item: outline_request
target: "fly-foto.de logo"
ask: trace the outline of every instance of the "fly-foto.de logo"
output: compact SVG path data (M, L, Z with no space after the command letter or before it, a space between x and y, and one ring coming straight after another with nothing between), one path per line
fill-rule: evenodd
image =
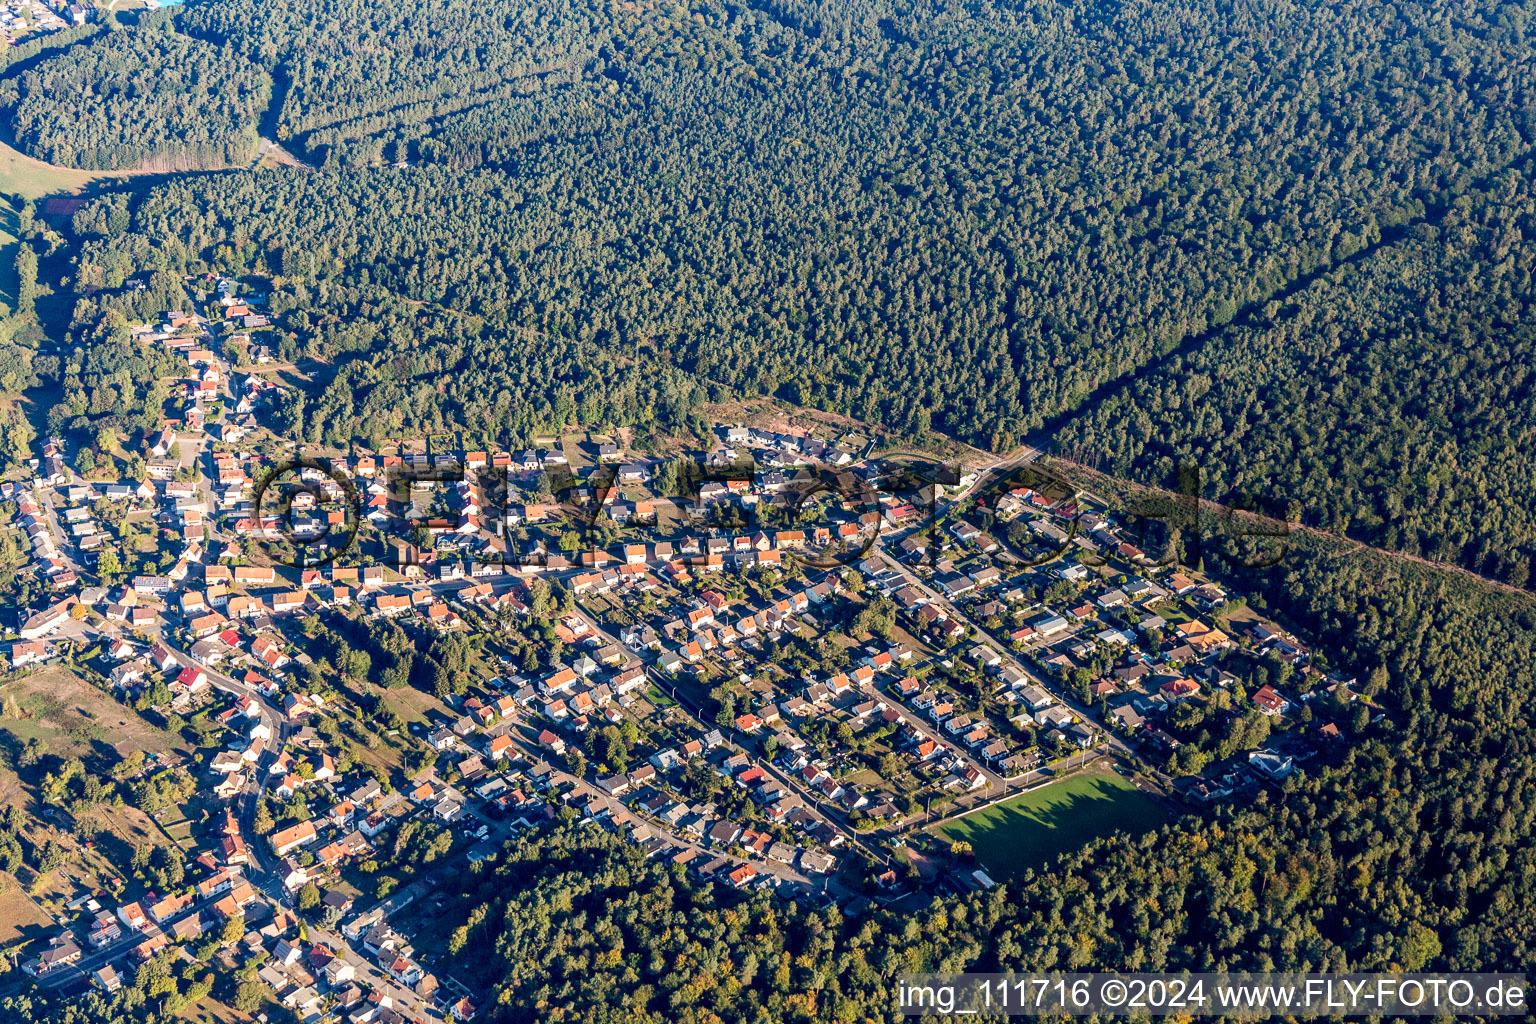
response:
M909 564L936 570L958 553L1012 567L1034 567L1068 559L1095 567L1118 555L1147 567L1179 563L1198 566L1211 543L1220 540L1225 561L1238 568L1261 569L1276 565L1289 549L1290 522L1265 517L1263 503L1245 498L1223 505L1202 499L1198 466L1180 466L1174 491L1133 491L1116 505L1073 484L1070 474L1041 459L975 471L916 455L899 455L841 467L810 463L786 469L761 467L749 456L722 461L703 458L670 459L639 488L618 466L598 465L582 477L563 465L530 473L441 461L429 467L393 466L367 482L367 494L333 462L316 458L290 459L268 469L257 482L253 513L236 528L254 542L254 556L269 563L309 569L333 562L357 547L364 528L395 539L400 550L420 552L440 545L471 552L475 561L515 569L604 564L612 548L650 543L653 556L658 542L704 537L695 551L685 541L673 548L679 556L723 559L773 550L776 558L823 571L859 564L880 543Z

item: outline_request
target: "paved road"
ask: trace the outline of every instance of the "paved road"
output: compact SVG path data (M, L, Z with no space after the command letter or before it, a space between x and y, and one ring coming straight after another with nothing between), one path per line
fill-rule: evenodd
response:
M878 538L875 547L889 564L908 582L960 623L971 628L978 640L988 643L1006 662L1015 666L1035 684L1046 690L1060 703L1074 712L1096 735L1095 743L1101 742L1135 761L1166 786L1172 784L1172 779L1154 766L1145 763L1136 751L1099 719L1096 709L1083 703L1064 687L1036 673L1028 664L1013 656L1007 639L996 636L969 617L939 592L920 579L904 564L884 551Z
M39 987L55 989L88 975L103 965L123 957L146 938L147 934L133 933L122 940L106 948L86 954L72 964L58 967L36 978L36 983ZM87 947L82 944L80 948L84 951Z
M223 892L197 902L183 911L169 918L161 925L150 922L142 932L134 932L124 927L125 937L112 945L88 953L71 965L57 968L36 980L39 985L48 988L57 988L77 978L90 973L104 964L113 963L128 955L132 949L147 939L166 933L175 923L211 907L225 897ZM88 948L82 944L82 950Z
M1097 722L1094 715L1056 683L1041 676L1029 666L1013 656L1008 643L992 634L973 620L941 594L919 578L898 560L887 556L886 560L912 586L928 597L930 603L939 607L949 616L972 630L978 642L983 642L993 648L1006 663L1019 669L1033 683L1043 688L1060 702L1071 709L1114 747L1133 757L1134 753L1120 738Z
M285 907L289 901L275 872L278 861L267 852L264 838L254 835L251 825L268 776L263 762L243 797L239 819L251 862L246 870L251 882ZM856 846L882 858L883 852L868 849L866 837L849 828L840 809L832 809L799 778L760 756L760 744L753 737L736 737L762 769L804 799L810 813ZM285 714L257 691L212 667L203 666L213 686L234 696L255 698L272 733L268 757L277 757L286 746L291 730ZM423 1002L359 953L340 935L315 928L314 932L352 963L362 979L389 993L400 1004L419 1013ZM388 917L444 884L450 883L457 869L446 864L374 905ZM975 766L999 793L984 804L1015 794L1019 789L965 754L956 744L896 702L898 713L925 734L959 751L962 760ZM1038 449L1026 448L986 468L971 485L943 500L941 514L999 475L1038 458ZM127 953L144 938L136 934L105 950L91 953L70 969L49 976L49 985L59 985ZM647 675L677 700L680 708L705 730L716 727L704 719L698 700L646 661ZM895 571L983 638L991 636L894 559L886 559ZM815 887L816 882L789 867L759 858L750 859L759 870ZM646 824L676 845L712 854L703 845L650 819ZM68 549L48 488L42 500L61 555ZM417 589L424 585L449 596L473 581L425 581L390 590ZM201 486L211 501L212 491L200 457L207 439L201 436L190 454ZM1088 720L1092 714L1042 680L1026 666L1019 666L1026 674ZM492 823L492 842L504 841L513 831L509 823ZM608 644L619 642L583 611L594 634ZM171 644L157 623L150 631L191 665L190 655ZM532 758L543 754L523 736L514 734L513 738ZM493 582L498 592L517 585L520 580L505 578ZM209 539L218 537L213 531L216 509L208 510ZM564 573L544 574L549 579L586 572L581 566ZM1129 753L1129 748L1113 734L1106 733L1112 745ZM106 624L99 632L113 636L121 635L115 624ZM842 884L830 879L822 883L851 895ZM228 369L222 366L225 394L230 394ZM475 802L465 799L466 809L480 817ZM882 553L883 538L877 538L872 553ZM880 692L869 686L871 696Z
M73 539L66 534L59 520L54 497L55 487L35 488L34 494L40 502L58 556L70 570L83 579L85 575L82 568L70 552L74 548ZM71 480L75 475L70 471Z
M261 712L261 720L271 732L264 757L253 769L253 775L241 800L239 819L242 839L246 845L250 862L245 869L255 885L265 888L265 875L276 869L279 860L268 853L265 838L254 834L253 824L260 797L270 778L265 767L282 754L291 735L292 727L285 713L257 690L211 666L202 665L188 652L178 647L157 624L146 631L177 656L184 665L201 665L211 686L236 698L250 697L257 702ZM104 622L97 630L103 636L122 637L121 631L117 623Z
M825 798L813 793L796 774L787 772L761 754L760 740L740 734L734 728L711 724L703 716L702 706L687 690L679 687L678 681L663 674L652 661L641 659L649 678L677 701L680 708L704 731L719 728L723 733L734 735L738 744L747 752L752 762L805 799L809 812L856 846L875 856L885 855L868 850L861 836L845 824L840 813L827 814ZM579 615L599 638L629 651L584 610L578 610Z
M754 854L743 858L761 872L772 875L784 881L796 882L813 889L827 885L849 895L854 894L837 881L811 877L788 865ZM631 813L662 839L681 849L691 849L710 858L720 855L721 851L706 845L701 839L679 831L661 820L630 807ZM536 760L545 759L548 752L538 747L536 743L514 732L509 734L526 755ZM561 777L572 778L562 772ZM767 765L758 758L757 763Z

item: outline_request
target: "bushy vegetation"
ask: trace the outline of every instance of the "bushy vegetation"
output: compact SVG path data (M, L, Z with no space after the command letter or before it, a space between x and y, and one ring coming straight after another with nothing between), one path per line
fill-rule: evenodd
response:
M999 449L1156 357L1416 218L1449 185L1505 167L1524 152L1531 100L1524 24L1481 2L1398 10L1366 5L1228 7L1170 2L1068 10L1045 4L948 12L840 5L636 11L539 6L544 28L515 27L496 37L514 48L472 64L498 79L568 57L562 26L589 23L600 50L564 83L466 108L457 58L443 57L443 76L413 48L447 46L462 18L483 27L523 16L521 7L474 9L443 0L403 10L338 3L284 7L218 0L184 14L185 28L254 55L293 78L283 112L291 130L340 132L308 153L332 173L221 177L171 185L147 199L135 229L204 257L224 241L247 242L262 256L301 251L319 271L538 330L563 343L589 339L618 352L656 352L697 375L747 391L770 391L921 434L931 426ZM403 159L430 167L348 171Z
M207 965L196 960L178 961L179 949L165 950L128 974L124 988L108 996L93 986L80 993L64 995L55 990L32 989L0 998L0 1011L17 1024L160 1024L181 1019L182 1012L208 995L221 980ZM245 990L256 996L258 991L225 976L222 993L236 1003L238 991ZM229 941L238 938L243 918L233 917L226 922L226 931L236 931ZM259 1006L259 999L241 1011L246 1012ZM249 961L250 974L253 978L256 962ZM215 931L214 938L225 938Z
M1448 574L1368 554L1342 556L1335 544L1302 537L1283 567L1251 581L1255 603L1333 652L1344 670L1387 675L1367 724L1335 753L1247 805L1180 820L1139 837L1108 837L1000 889L967 898L944 897L917 915L876 909L860 919L687 881L672 866L599 829L560 822L512 841L496 864L465 871L450 888L445 942L462 978L491 988L490 1020L519 1021L558 1010L568 1019L703 1022L891 1019L893 978L904 971L1089 969L1518 970L1535 955L1532 880L1536 875L1536 752L1528 710L1536 683L1536 608L1527 597L1491 592ZM17 1020L71 1024L73 1008L17 998L3 1005ZM131 990L96 1008L95 1020L149 1020L153 1006Z
M212 0L178 15L183 30L259 62L285 83L276 120L291 147L326 169L203 176L171 182L130 203L115 197L77 218L76 288L113 291L138 274L205 268L274 275L290 352L338 362L306 398L304 429L315 440L481 424L511 444L564 423L669 426L718 390L771 394L886 424L917 439L936 429L996 450L1056 433L1107 451L1119 470L1151 476L1177 455L1198 457L1222 487L1284 491L1316 523L1521 581L1536 550L1529 475L1514 460L1527 432L1518 401L1529 344L1522 322L1532 100L1527 23L1488 0L1389 9L1367 4L1226 6L1183 0L1104 6L894 10L878 2L652 9L431 0L408 10L337 0L300 6ZM444 307L412 315L388 296Z

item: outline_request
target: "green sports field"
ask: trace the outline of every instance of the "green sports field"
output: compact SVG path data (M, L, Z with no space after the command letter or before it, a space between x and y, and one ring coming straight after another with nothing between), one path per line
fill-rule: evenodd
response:
M1121 830L1139 832L1154 828L1167 819L1165 813L1153 800L1116 773L1095 771L1080 774L1019 796L939 827L938 832L946 840L970 842L980 866L998 881L1021 874L1027 868L1041 868L1060 854L1076 849L1088 841Z

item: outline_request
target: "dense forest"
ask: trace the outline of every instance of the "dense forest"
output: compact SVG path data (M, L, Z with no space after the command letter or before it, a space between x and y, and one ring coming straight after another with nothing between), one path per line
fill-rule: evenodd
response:
M501 335L472 319L388 301L355 303L338 322L320 325L310 341L310 351L330 357L357 351L359 357L344 361L321 393L304 405L302 426L295 422L295 436L338 444L359 436L374 442L407 434L456 430L470 446L517 447L581 423L636 428L638 439L690 430L702 438L709 431L698 410L711 396L711 389L674 367L644 365L590 342L557 342L533 330ZM444 391L458 396L451 404L441 400Z
M357 0L324 0L318 3L281 5L249 0L193 5L181 18L186 32L232 44L262 61L289 83L275 117L278 138L315 149L341 148L350 162L375 162L384 149L371 136L574 81L594 72L603 51L649 42L625 39L626 21L605 4L568 0L548 5L500 0L487 4L461 0L438 0L412 5L375 4ZM671 34L651 29L658 40Z
M152 430L160 426L179 366L165 349L143 347L130 337L127 318L117 309L84 299L78 303L68 336L72 344L63 357L48 356L34 361L34 367L44 363L63 384L63 399L47 410L44 426L51 435L65 428L78 431L109 429L128 432Z
M110 15L102 20L64 29L7 46L0 54L0 71L33 61L41 55L68 48L81 41L92 37L116 24L115 17Z
M257 121L270 103L272 82L267 73L244 59L237 51L178 34L167 17L158 15L129 30L115 25L0 84L0 100L18 148L49 163L91 170L140 169L162 171L219 167L250 162L257 154Z
M254 979L256 961L247 961L244 980L218 976L206 965L193 960L178 962L176 950L166 950L133 972L126 972L129 982L116 993L108 996L92 986L82 993L64 994L56 990L36 989L0 998L0 1009L6 1021L18 1024L163 1024L186 1019L183 1014L213 991L232 1004L252 1009L260 1008L262 985ZM276 1011L268 1019L282 1020L281 1011ZM243 991L251 994L242 1002ZM241 917L229 920L240 924Z
M212 0L182 15L184 29L233 46L290 77L282 116L295 132L367 121L369 135L304 151L327 172L223 176L173 184L147 198L137 229L200 255L237 234L266 251L302 249L347 279L623 351L655 348L698 376L750 391L770 391L920 433L930 425L998 449L1167 350L1416 217L1445 188L1503 167L1525 151L1532 103L1525 24L1494 4L1445 3L1399 11L1366 4L1235 7L1178 3L1070 10L1047 4L949 13L719 8L633 13L539 6L540 25L509 30L529 68L564 49L558 26L598 18L591 38L612 43L559 83L504 97L496 86L471 110L452 74L409 93L422 33L439 41L465 14L445 0L413 8L411 29L392 33L391 9L332 3L284 7ZM329 53L337 41L378 37L363 57ZM497 56L484 73L511 77L517 62ZM429 167L377 167L400 159Z
M1207 496L1258 495L1280 509L1294 502L1307 523L1424 557L1456 562L1517 586L1528 586L1536 553L1536 466L1528 456L1536 442L1536 406L1531 400L1536 364L1536 199L1528 162L1459 197L1431 222L1413 226L1400 237L1221 332L1199 348L1133 380L1060 431L1059 442L1104 455L1106 470L1156 484L1172 478L1173 463L1186 459L1201 465Z
M1262 496L1316 525L1528 585L1536 544L1532 401L1535 82L1529 16L1500 0L1438 0L1412 5L1194 0L943 5L844 0L654 5L429 1L407 8L339 0L293 4L210 0L29 58L0 88L22 149L83 167L215 165L249 159L259 119L316 169L214 172L95 198L67 223L67 303L50 302L58 354L38 355L30 336L0 352L6 386L58 385L47 428L144 430L162 415L172 358L133 341L128 326L187 300L186 274L210 270L260 282L278 327L262 338L315 380L268 413L277 429L317 442L457 429L468 442L517 447L564 425L700 431L699 407L732 394L770 394L883 423L917 440L937 430L1000 451L1024 439L1100 452L1115 472L1158 482L1179 459L1201 464L1208 493ZM1280 567L1239 580L1258 610L1297 630L1343 670L1385 680L1384 694L1336 753L1247 807L1188 818L1136 839L1101 840L1003 892L943 900L922 915L851 918L693 886L606 836L562 827L518 840L500 864L463 875L453 951L496 993L492 1020L769 1021L890 1019L891 976L907 968L1519 969L1536 960L1536 664L1533 602L1408 562L1300 534ZM90 1006L92 1020L143 1019L153 1001L134 991ZM15 1019L73 1024L86 1004L5 1004ZM414 659L380 642L397 677L430 670L450 686L449 656ZM1212 546L1206 568L1237 579L1237 563Z
M562 343L531 330L494 330L481 319L404 300L386 291L324 281L289 285L273 296L272 307L295 332L263 335L280 360L326 362L326 381L311 393L290 392L269 420L274 430L309 441L345 444L359 438L374 444L406 434L456 432L468 446L519 447L564 428L593 423L636 428L637 443L691 430L701 437L707 430L699 409L722 392L677 368L646 364L591 342ZM77 301L67 332L68 354L58 365L64 398L47 412L49 430L148 429L169 396L163 377L176 373L175 360L163 350L134 343L128 326L183 303L188 295L178 274L157 270L139 278L141 286ZM132 264L119 260L129 239L121 235L109 247L90 240L79 248L76 281L122 281ZM98 204L75 215L77 225L95 221L103 208ZM132 240L148 246L148 236L135 235Z

